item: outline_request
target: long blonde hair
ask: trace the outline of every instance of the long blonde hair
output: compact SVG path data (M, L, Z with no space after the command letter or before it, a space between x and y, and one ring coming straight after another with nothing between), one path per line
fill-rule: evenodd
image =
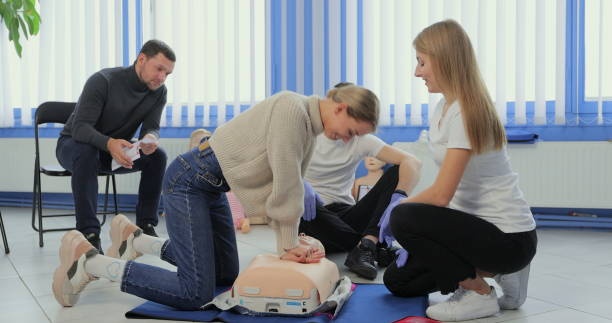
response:
M370 123L374 132L377 128L379 116L379 99L373 92L365 88L346 82L338 84L327 92L326 97L338 103L344 103L348 105L347 114L351 117L359 121L364 121Z
M443 92L449 94L459 101L466 131L471 144L473 154L479 154L491 150L498 150L502 148L506 141L505 129L499 119L485 84L480 73L473 48L467 34L461 26L454 20L444 20L426 28L413 40L413 45L416 50L431 57L433 62L432 66L435 77Z

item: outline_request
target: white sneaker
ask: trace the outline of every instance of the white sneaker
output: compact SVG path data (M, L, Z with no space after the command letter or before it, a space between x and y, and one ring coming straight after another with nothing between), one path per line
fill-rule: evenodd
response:
M85 262L87 258L97 255L98 251L79 231L73 230L67 233L63 236L60 248L60 266L55 270L52 285L52 290L57 301L64 306L71 306L75 305L79 298L80 293L90 281L97 279L85 271Z
M508 310L513 310L518 308L526 301L530 267L530 263L526 267L514 273L502 275L496 275L494 278L501 288L503 292L503 296L498 300L501 309Z
M500 308L498 304L495 289L491 286L491 293L487 295L481 295L474 291L468 290L461 287L448 299L444 302L429 306L426 311L427 316L433 319L441 321L462 321L475 319L490 316L499 312Z
M143 255L142 253L135 251L132 241L144 231L134 224L123 214L118 214L112 219L110 231L111 245L106 251L106 255L112 257L128 261L129 260L133 260Z

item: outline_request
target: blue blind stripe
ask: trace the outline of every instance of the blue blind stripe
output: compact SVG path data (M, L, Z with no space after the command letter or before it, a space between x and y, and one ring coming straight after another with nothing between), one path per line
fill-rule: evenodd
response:
M136 52L135 54L139 53L141 49L143 44L143 39L142 41L143 36L142 19L142 0L136 0L136 21L135 25L136 31L135 35L136 37Z
M123 35L123 65L126 66L130 65L129 56L129 42L130 44L129 35L129 0L123 0L122 5L122 21L123 27L122 25Z

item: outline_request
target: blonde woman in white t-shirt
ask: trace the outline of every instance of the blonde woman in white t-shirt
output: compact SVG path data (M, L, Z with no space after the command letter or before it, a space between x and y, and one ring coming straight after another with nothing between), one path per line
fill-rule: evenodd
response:
M525 301L530 263L536 252L537 239L533 217L518 185L518 176L511 169L507 153L505 132L482 80L469 38L461 26L453 20L446 20L427 27L416 38L413 43L417 53L417 64L415 75L423 79L430 93L442 93L443 97L430 121L430 148L440 169L436 179L432 185L420 193L400 201L393 211L383 215L380 238L391 242L394 236L403 248L395 264L389 266L384 277L385 286L393 293L400 296L426 295L431 292L454 293L447 301L429 306L427 316L442 321L462 321L493 315L501 309L516 309ZM485 281L483 277L496 277L505 295L498 300L495 289Z

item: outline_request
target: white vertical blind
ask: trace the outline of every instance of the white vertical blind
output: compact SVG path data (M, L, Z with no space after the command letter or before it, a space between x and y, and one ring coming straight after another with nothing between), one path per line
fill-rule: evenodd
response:
M357 0L346 0L346 26L345 30L346 44L346 57L344 58L346 69L346 76L345 80L357 84L357 71L358 37L357 26L358 4Z
M267 9L265 0L200 1L196 0L185 0L184 5L178 6L174 0L151 0L153 12L147 13L154 28L143 28L143 42L155 37L167 43L175 52L177 56L174 72L167 78L166 83L169 93L166 111L163 115L162 125L175 127L216 126L227 121L228 117L239 115L241 105L249 105L264 98L266 87L270 87L265 77L268 62L269 44L265 35L265 13ZM167 125L166 115L170 115L172 123Z
M304 42L305 24L304 26L305 19L303 14L305 1L303 0L296 0L296 33L295 37L296 41L296 75L304 75ZM296 78L296 90L300 93L304 93L304 78Z
M103 68L122 65L122 49L123 33L121 21L123 9L120 1L91 0L87 1L56 0L52 2L48 1L37 2L42 21L39 34L27 40L22 36L23 53L21 59L16 55L13 45L7 41L8 36L5 28L0 28L0 104L0 127L31 126L33 116L32 110L44 101L77 101L86 80L95 72ZM135 31L131 30L128 35L133 39ZM112 50L112 56L107 55Z
M612 123L610 117L612 101L612 65L610 58L612 55L612 44L609 39L612 39L612 2L605 0L585 0L584 5L585 19L584 24L585 30L585 34L591 37L585 37L584 70L585 86L584 93L585 99L589 105L595 107L587 109L591 112L596 112L596 122L600 124L604 123L608 124Z
M324 48L324 5L323 1L312 1L312 15L313 19L312 28L312 38L313 42L312 47L312 58L313 62L312 66L313 82L313 92L321 96L325 95L325 78L324 73L325 69L324 64L324 59L325 55ZM283 17L285 14L283 11L282 13ZM286 90L286 87L282 88Z
M341 19L329 19L328 46L329 68L329 82L326 88L331 88L339 82L341 81ZM328 16L340 17L341 13L340 8L340 1L328 1Z
M408 21L404 17L404 13L408 11L408 3L401 0L396 0L393 16L395 33L394 32L395 54L392 64L396 67L389 75L393 75L396 80L394 90L395 94L394 101L394 115L393 124L399 126L406 125L406 107L409 97L405 90L408 86L412 75L412 71L409 67L409 49L410 43L404 40L404 36L410 30Z
M414 77L416 54L411 42L421 30L431 24L446 19L455 19L464 27L472 42L483 78L489 90L501 120L507 125L541 124L563 124L565 117L565 22L565 0L496 0L440 0L418 1L392 0L347 0L342 8L341 1L331 0L327 2L313 0L311 22L304 21L306 15L297 6L297 30L302 26L312 25L312 65L289 72L284 69L278 74L284 80L296 77L296 85L307 79L307 67L313 70L314 94L321 95L337 82L339 73L343 81L359 82L379 95L382 107L380 121L381 125L425 125L440 96L429 94L421 79ZM296 37L296 53L304 53L306 38ZM324 53L324 32L328 35L328 51ZM280 15L287 16L286 7L280 4ZM282 18L284 27L296 23ZM288 82L283 81L279 89L287 89ZM303 91L301 86L290 90ZM283 60L288 52L283 48ZM327 76L329 84L322 84ZM555 107L547 112L547 105ZM340 57L344 45L345 55ZM287 45L281 40L281 46Z
M557 0L556 23L556 52L557 58L560 63L556 64L556 71L555 106L555 122L553 123L560 125L565 124L565 80L566 82L565 73L565 54L565 48L566 26L565 20L566 12L565 0Z

